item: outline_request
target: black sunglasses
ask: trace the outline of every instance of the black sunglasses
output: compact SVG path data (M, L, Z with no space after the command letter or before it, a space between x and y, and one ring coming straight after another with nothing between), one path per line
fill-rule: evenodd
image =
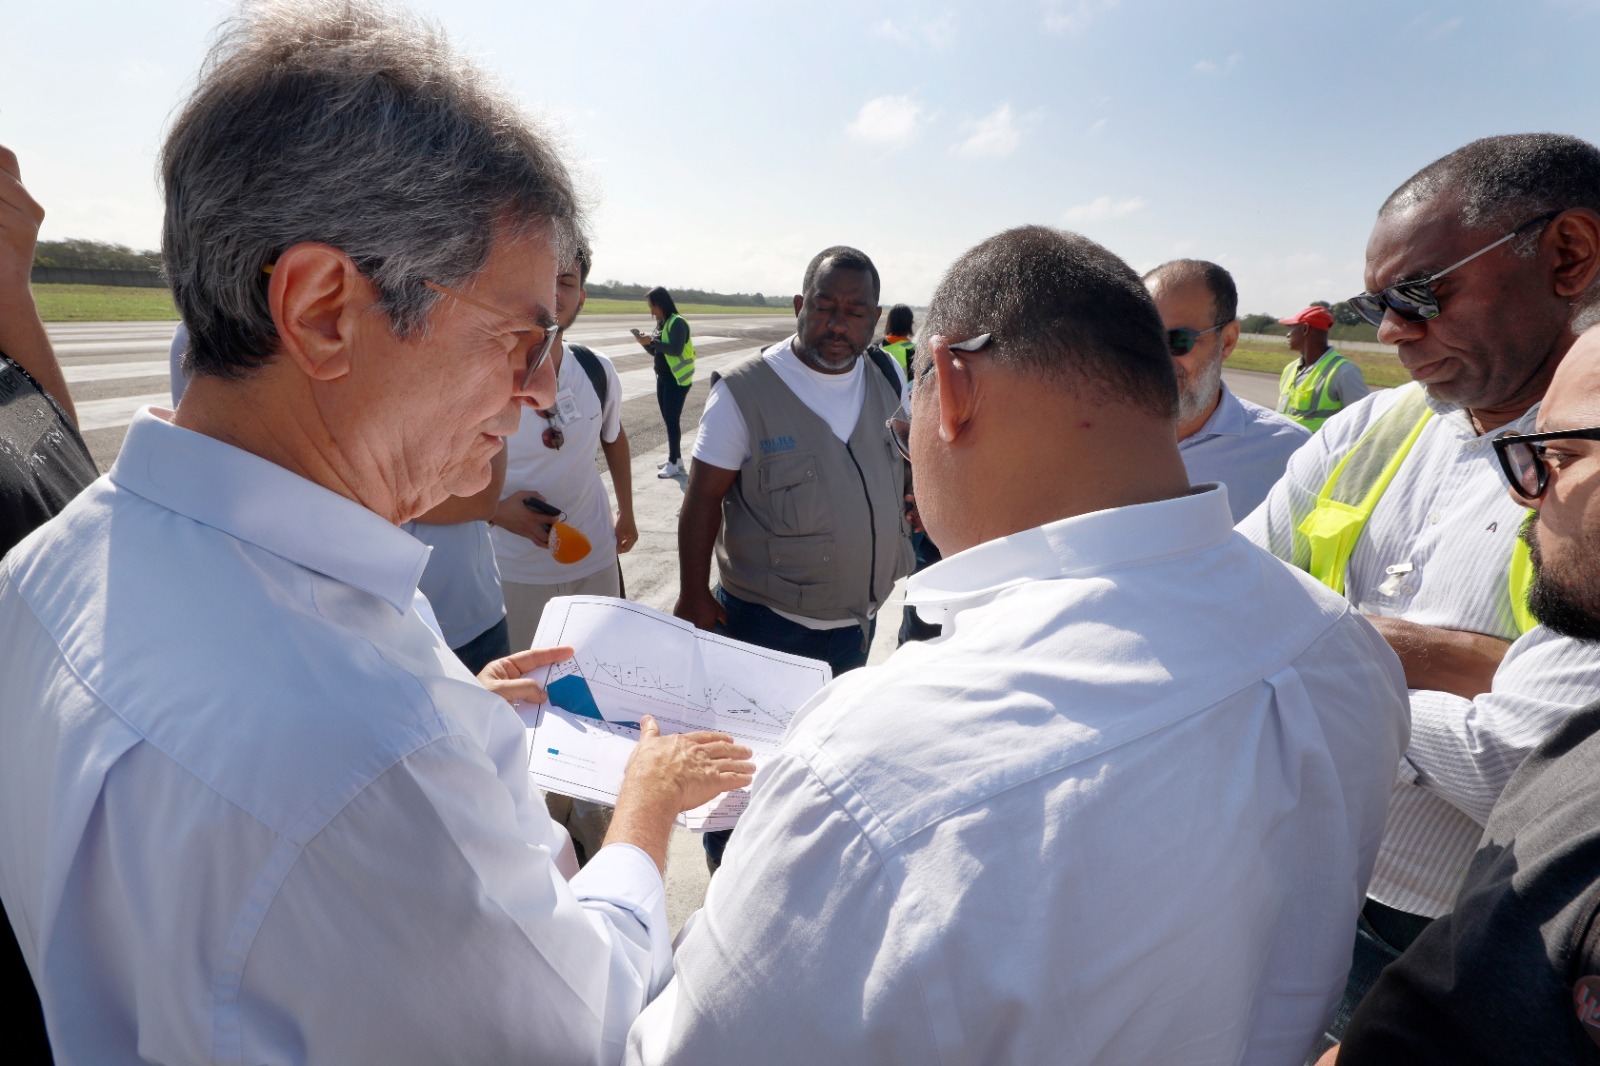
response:
M1404 320L1415 322L1426 321L1437 317L1441 310L1438 298L1431 288L1432 284L1455 270L1520 235L1529 229L1552 220L1565 209L1545 213L1520 225L1497 240L1462 260L1426 278L1398 283L1374 293L1363 292L1347 302L1366 321L1374 326L1381 326L1387 310L1392 310Z
M911 460L909 450L910 416L909 402L916 385L932 371L931 356L930 361L922 374L918 374L903 388L901 402L895 413L886 422L891 440L902 457L908 464ZM991 343L992 333L983 333L967 340L948 344L949 350L967 353L976 353Z
M1600 440L1600 427L1529 434L1503 436L1492 440L1503 473L1509 485L1518 495L1530 501L1540 499L1548 488L1551 472L1546 453L1548 442L1567 439Z
M1223 322L1204 330L1197 330L1190 328L1182 327L1166 331L1166 337L1167 345L1171 354L1176 357L1184 356L1193 350L1199 338L1222 328L1229 323Z

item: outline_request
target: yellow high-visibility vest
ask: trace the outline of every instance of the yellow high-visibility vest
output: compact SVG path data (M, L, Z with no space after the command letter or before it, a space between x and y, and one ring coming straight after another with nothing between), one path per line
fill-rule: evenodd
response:
M1335 465L1319 493L1315 507L1297 527L1295 559L1312 577L1343 596L1347 569L1358 540L1376 506L1434 413L1421 385L1414 383L1401 387L1401 398L1364 433L1348 453ZM1527 544L1518 536L1509 562L1508 585L1512 614L1519 633L1525 633L1537 624L1526 604L1534 573Z
M1335 372L1349 360L1330 348L1307 375L1297 383L1296 378L1299 360L1288 363L1280 377L1280 390L1279 411L1315 433L1327 419L1342 409L1344 405L1327 395L1327 388Z
M909 359L914 347L910 340L902 340L882 345L883 350L890 354L899 365L903 373L909 375Z
M669 369L678 385L684 386L692 383L694 371L695 353L692 338L686 340L679 356L664 355ZM682 317L675 314L668 317L663 323L660 335L663 342L669 337L673 322L678 320Z

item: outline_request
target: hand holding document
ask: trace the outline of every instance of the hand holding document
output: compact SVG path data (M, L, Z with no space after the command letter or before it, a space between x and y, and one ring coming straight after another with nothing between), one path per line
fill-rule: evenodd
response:
M635 603L603 597L560 597L547 605L534 640L535 647L572 646L573 658L539 668L530 675L546 689L546 703L517 707L529 729L532 754L529 771L542 789L614 806L628 758L638 743L642 719L653 717L664 735L714 729L751 748L758 767L776 751L793 714L832 677L827 663L763 649L695 628L691 624ZM731 828L749 800L746 788L716 796L679 817L679 823L694 831Z

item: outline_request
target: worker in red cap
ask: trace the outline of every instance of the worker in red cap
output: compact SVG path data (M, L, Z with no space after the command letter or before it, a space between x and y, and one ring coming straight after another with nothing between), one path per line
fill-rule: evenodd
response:
M1277 410L1315 433L1331 415L1367 396L1368 389L1359 367L1328 345L1328 333L1334 319L1326 307L1312 304L1291 317L1280 319L1280 324L1289 326L1288 346L1300 354L1300 358L1286 366L1280 378L1280 395Z

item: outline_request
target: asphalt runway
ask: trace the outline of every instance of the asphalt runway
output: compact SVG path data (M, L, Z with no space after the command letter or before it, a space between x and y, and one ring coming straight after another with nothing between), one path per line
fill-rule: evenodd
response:
M648 314L583 316L567 338L605 353L613 360L623 387L623 424L630 438L638 544L622 560L628 598L670 612L677 595L677 518L686 478L659 479L655 470L666 454L665 430L656 407L652 363L627 331L654 328ZM113 463L133 414L143 405L170 406L168 354L176 323L76 323L50 325L49 332L73 395L86 442L102 472ZM708 374L789 335L794 325L791 316L725 315L690 318L697 351L697 379L683 411L684 451L689 452L708 390ZM674 931L703 901L708 879L698 838L682 830L674 830L668 879L668 908ZM1276 377L1267 374L1225 371L1225 378L1236 394L1271 407L1277 399ZM878 662L892 653L900 620L899 591L880 613L870 661Z

